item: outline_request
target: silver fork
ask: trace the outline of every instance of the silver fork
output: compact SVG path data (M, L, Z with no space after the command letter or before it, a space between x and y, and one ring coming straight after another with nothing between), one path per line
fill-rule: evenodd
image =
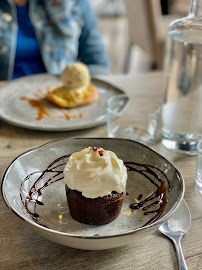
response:
M169 219L158 228L161 233L162 233L172 240L175 246L177 252L179 265L179 269L183 270L187 270L188 269L185 261L184 256L182 251L181 242L180 242L183 235L189 230L191 223L191 215L188 207L185 201L183 199L177 209Z

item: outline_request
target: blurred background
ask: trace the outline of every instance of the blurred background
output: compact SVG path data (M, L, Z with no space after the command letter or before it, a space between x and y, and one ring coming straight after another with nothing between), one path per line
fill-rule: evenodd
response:
M103 38L108 56L111 62L111 71L113 74L134 72L142 72L150 70L157 70L162 69L162 63L164 47L167 36L167 30L169 25L173 20L187 16L189 12L190 4L190 0L97 0L95 1L91 0L91 4L98 20L99 24L99 30Z

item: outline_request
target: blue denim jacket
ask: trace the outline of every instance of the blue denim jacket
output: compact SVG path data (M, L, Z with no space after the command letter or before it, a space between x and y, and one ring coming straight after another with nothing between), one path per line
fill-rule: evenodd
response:
M37 37L43 61L48 73L58 75L62 72L65 66L76 61L81 61L88 65L89 68L92 75L103 74L107 74L109 71L109 63L105 53L103 43L97 29L97 22L93 14L88 0L62 0L58 1L48 0L33 0L29 2L29 15ZM0 80L6 80L12 77L15 56L17 33L17 23L16 8L12 0L0 0Z

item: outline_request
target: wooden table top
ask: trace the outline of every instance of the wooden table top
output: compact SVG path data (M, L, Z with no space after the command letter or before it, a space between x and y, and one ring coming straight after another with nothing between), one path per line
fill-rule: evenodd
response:
M147 241L142 241L141 245L136 246L135 243L115 249L99 251L89 251L72 249L67 247L56 244L45 239L33 232L22 223L19 218L10 211L5 204L1 195L0 200L0 269L12 270L25 269L41 270L64 269L76 270L81 269L92 270L96 269L113 270L130 269L143 270L147 269L154 270L159 269L174 270L178 269L178 265L176 253L173 245L171 241L157 231L148 237ZM202 197L198 192L195 185L196 167L196 156L187 156L174 154L165 149L160 142L151 147L176 165L182 174L185 180L186 189L184 198L188 205L192 216L192 221L191 228L182 239L182 245L187 265L189 269L197 270L202 269ZM60 132L50 132L29 130L13 126L0 121L0 174L2 175L6 167L16 156L28 150L53 140L61 138L74 137L107 137L106 125L101 126L80 131ZM163 94L162 73L151 73L131 75L115 75L105 78L107 80L121 87L127 92L134 95L140 99L144 98L146 102L154 101L162 97ZM150 96L145 98L144 93L145 88L150 88ZM1 82L0 87L7 83Z

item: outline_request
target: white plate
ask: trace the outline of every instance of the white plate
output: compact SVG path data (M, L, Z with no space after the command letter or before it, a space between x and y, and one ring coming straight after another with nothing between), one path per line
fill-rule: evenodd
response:
M3 197L8 206L19 217L23 219L29 227L50 240L66 246L82 249L89 249L93 250L114 248L134 242L138 245L139 242L145 241L145 237L156 229L163 221L169 217L179 204L184 194L184 181L179 171L168 161L157 153L145 146L133 141L121 139L99 138L79 138L75 139L67 139L52 142L27 152L16 158L8 167L3 177L2 184L2 189ZM123 161L137 170L128 172L127 189L128 194L125 199L121 212L117 219L108 224L100 226L95 226L82 224L72 219L68 210L65 192L65 185L63 180L55 181L63 176L64 163L68 161L68 157L62 159L58 162L52 163L56 159L80 150L88 146L99 147L115 152ZM30 199L36 199L44 203L43 205L33 202L32 200L28 202L28 212L24 204L28 195ZM158 190L160 198L155 197L154 200L147 201L141 206L144 201ZM136 202L139 200L139 209L131 210L130 205ZM37 180L42 173L47 167L49 171L45 177L38 181ZM50 170L57 166L56 170L61 172L57 177L53 177L56 173ZM39 189L47 182L51 184L42 189L40 194ZM161 205L153 203L160 200ZM27 175L39 171L27 178ZM33 214L39 214L36 220ZM37 192L33 193L35 187ZM134 162L139 164L133 165Z
M10 82L8 85L0 89L0 119L11 124L25 128L38 130L55 131L62 131L82 129L88 128L100 125L106 122L106 102L111 96L123 93L122 90L110 84L99 79L92 79L92 81L99 93L99 97L96 103L91 104L77 108L71 109L70 112L66 109L62 109L48 101L44 100L43 103L43 108L48 112L49 116L45 115L45 119L37 120L38 114L38 109L30 105L30 103L26 100L20 99L25 96L30 99L38 100L45 96L47 88L55 86L62 83L59 78L48 74L42 74L38 75L28 76ZM70 120L65 117L65 114L70 116Z

